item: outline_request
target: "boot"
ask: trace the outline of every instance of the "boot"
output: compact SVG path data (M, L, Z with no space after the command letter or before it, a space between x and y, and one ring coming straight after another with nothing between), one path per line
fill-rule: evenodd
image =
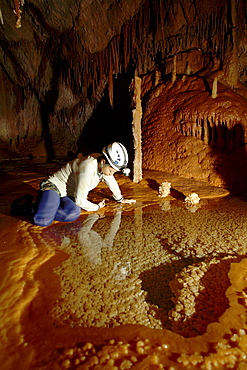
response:
M11 214L14 216L20 215L24 215L31 216L33 212L33 205L32 200L33 202L33 197L31 194L27 194L27 195L21 197L13 201L11 205Z

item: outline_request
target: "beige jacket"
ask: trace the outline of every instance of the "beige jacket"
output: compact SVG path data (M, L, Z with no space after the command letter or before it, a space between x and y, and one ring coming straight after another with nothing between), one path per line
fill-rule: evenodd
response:
M101 154L94 154L86 157L79 157L63 166L61 169L51 176L50 176L48 180L57 186L61 194L61 197L66 196L71 196L75 198L75 203L83 209L87 211L95 211L99 209L98 204L92 203L87 199L88 193L98 185L100 181L104 181L111 191L115 200L120 202L123 198L119 186L114 176L108 176L98 173L98 164L97 157L101 156Z

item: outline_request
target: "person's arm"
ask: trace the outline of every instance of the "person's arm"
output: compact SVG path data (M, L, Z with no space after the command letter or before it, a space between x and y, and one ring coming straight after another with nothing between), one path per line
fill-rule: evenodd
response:
M80 168L79 173L75 174L76 178L75 199L75 203L79 206L84 210L89 211L96 211L103 207L103 201L98 204L93 203L91 202L87 199L89 191L91 190L91 187L92 177L95 176L93 169L90 165L87 165L86 167ZM96 182L96 187L97 185L97 180Z
M99 214L89 214L89 216L83 221L82 226L78 233L78 234L82 234L87 233L90 231L94 224L99 218L100 217Z
M121 202L121 203L126 204L136 203L136 200L134 199L128 199L124 198Z
M104 239L104 243L106 247L110 250L112 249L112 244L113 246L114 239L120 226L121 220L121 211L117 211L111 223L110 228L106 235Z
M117 182L114 176L108 176L104 175L103 178L105 182L111 191L113 195L113 197L117 202L124 203L134 203L137 202L133 199L126 199L122 196L121 191Z
M103 175L104 182L105 182L111 191L114 199L118 202L122 202L122 201L124 198L121 193L121 191L117 182L114 176L110 175L111 176Z

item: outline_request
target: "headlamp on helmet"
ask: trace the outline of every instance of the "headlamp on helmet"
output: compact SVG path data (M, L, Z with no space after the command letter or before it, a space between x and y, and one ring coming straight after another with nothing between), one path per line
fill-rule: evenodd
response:
M121 143L117 142L114 142L103 148L102 152L107 159L109 163L109 165L117 171L128 172L128 177L130 170L126 168L128 163L128 154L126 149Z

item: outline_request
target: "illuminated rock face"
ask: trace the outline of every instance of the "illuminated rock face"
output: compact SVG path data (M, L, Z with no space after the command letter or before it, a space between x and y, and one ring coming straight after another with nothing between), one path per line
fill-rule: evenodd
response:
M226 208L220 207L210 214L201 200L198 209L170 203L195 191L203 198L199 189L184 185L181 178L148 175L140 184L122 183L125 192L139 201L135 210L126 207L121 215L122 228L115 236L115 244L106 243L109 223L120 224L119 210L109 204L107 217L100 219L96 227L88 236L83 228L89 219L83 214L77 233L72 234L74 225L53 225L44 231L25 220L15 219L9 215L9 206L14 197L24 190L35 194L39 183L50 167L45 164L32 169L29 162L25 173L25 168L7 170L1 184L1 270L1 318L2 348L0 359L4 370L16 368L87 369L194 369L245 368L247 348L246 239L246 202L234 199ZM142 79L141 92L143 107L143 168L168 172L222 186L243 194L247 188L245 176L246 156L244 145L246 141L246 58L245 1L158 0L86 1L61 0L43 1L39 0L15 1L2 0L0 7L0 127L1 157L34 155L53 157L76 151L81 143L87 144L83 149L98 150L102 142L110 138L131 142L131 101L128 87L136 74ZM158 197L158 185L166 181L173 185L167 198ZM160 208L158 212L144 211L154 204ZM205 184L204 190L209 198L210 187ZM59 245L59 228L64 237ZM93 240L93 248L88 247L88 240Z
M108 43L120 30L123 24L135 15L140 6L141 0L125 1L92 1L49 1L49 3L38 1L24 2L2 0L0 18L1 27L0 36L1 44L0 59L1 63L0 72L0 98L1 125L4 129L0 133L2 156L17 155L51 156L58 155L65 155L68 150L77 151L77 143L85 123L90 117L96 105L103 98L109 75L109 90L112 90L113 76L119 73L116 69L114 62L117 57L116 40L108 47ZM118 61L119 67L122 62Z
M216 83L223 81L235 89L240 81L246 84L246 60L245 1L232 1L230 6L224 1L180 1L167 0L166 2L156 0L88 1L54 1L46 2L34 0L10 3L6 0L2 0L0 20L2 24L0 33L1 45L0 59L1 63L0 75L1 113L0 122L2 129L0 136L2 155L39 155L52 157L78 151L78 146L84 146L84 150L96 150L111 139L124 139L126 144L132 145L131 128L131 101L128 87L136 74L142 78L149 77L150 85L143 84L144 109L149 91L161 79L175 82L178 75L199 75L203 71L208 73L214 81L212 98L218 100L219 88ZM189 131L187 117L178 117L184 124L179 128L182 133ZM99 133L100 139L95 143L95 132ZM194 136L197 129L191 128ZM240 92L244 94L244 84ZM125 90L122 85L123 79L125 83ZM211 183L219 181L210 179ZM15 7L15 15L11 6ZM205 136L204 143L208 143Z
M245 146L246 140L247 118L246 99L240 96L232 90L218 83L218 92L216 98L212 98L212 79L204 77L195 77L181 76L174 82L160 83L152 92L145 111L143 119L143 161L144 168L170 172L184 177L204 180L213 185L224 187L239 193L245 193L247 185L245 176L246 160L246 153Z

